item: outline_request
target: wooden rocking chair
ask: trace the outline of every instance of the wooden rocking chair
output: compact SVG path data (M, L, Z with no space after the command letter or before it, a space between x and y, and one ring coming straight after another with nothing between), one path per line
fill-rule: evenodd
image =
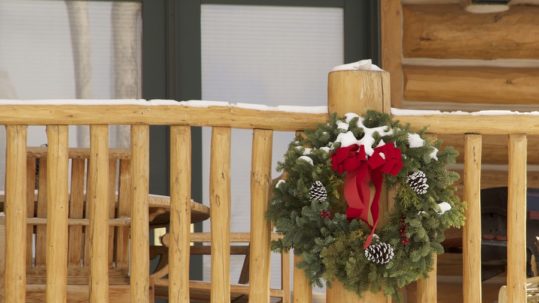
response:
M122 149L111 149L109 156L109 191L108 200L110 213L109 254L109 296L111 302L130 302L129 255L128 243L130 230L131 186L130 151ZM71 169L69 197L69 220L67 302L88 302L89 294L89 241L88 220L89 206L86 201L88 165L90 156L90 149L69 149L69 158ZM27 209L28 213L27 256L27 291L26 302L45 302L46 272L45 268L46 250L46 216L47 204L46 186L47 148L29 148L27 156ZM169 197L150 195L149 200L150 210L150 218L157 220L157 224L163 224L161 216L169 206ZM203 220L209 217L209 209L200 203L192 202L193 221ZM3 303L3 290L0 297ZM5 223L1 222L1 229Z

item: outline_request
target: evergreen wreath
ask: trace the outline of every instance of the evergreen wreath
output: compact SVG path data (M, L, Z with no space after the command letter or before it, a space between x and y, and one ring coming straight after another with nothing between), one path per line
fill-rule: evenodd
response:
M274 250L287 250L294 248L296 254L301 254L304 260L298 265L303 268L312 283L321 286L324 279L329 283L337 278L345 287L359 294L368 290L398 297L398 289L425 276L432 268L432 253L443 253L444 230L450 227L460 227L464 220L464 207L457 197L452 183L459 178L458 174L448 171L446 165L454 163L457 153L451 147L439 152L441 141L423 137L425 130L414 134L409 127L391 119L389 115L369 110L363 117L349 112L342 119L333 114L328 123L321 125L314 131L308 131L291 143L279 167L286 177L276 183L268 212L268 216L283 237L273 243ZM382 183L395 191L394 206L385 219L383 226L377 226L380 195L383 190Z

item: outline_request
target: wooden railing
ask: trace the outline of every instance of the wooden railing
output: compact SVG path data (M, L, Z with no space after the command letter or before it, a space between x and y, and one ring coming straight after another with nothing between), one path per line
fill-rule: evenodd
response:
M27 254L31 254L31 247L27 247L27 187L35 184L27 184L27 126L32 125L46 125L48 141L47 154L47 181L46 244L46 302L66 302L68 279L68 125L90 125L91 136L88 187L90 250L89 302L109 302L109 205L105 202L109 194L109 151L108 124L131 124L131 228L129 265L131 302L150 302L148 198L149 170L149 125L170 125L170 188L169 273L168 278L169 302L189 302L190 283L189 278L190 243L200 238L201 234L191 234L191 126L212 127L211 167L210 186L212 261L211 302L229 302L231 289L229 280L231 239L230 226L230 153L232 128L253 129L253 153L251 175L251 230L247 236L250 243L250 269L250 283L246 290L252 302L268 302L270 295L270 246L271 226L265 218L271 184L272 135L275 130L294 132L313 127L327 120L327 113L296 113L276 109L260 110L229 106L194 107L175 102L130 102L110 100L110 105L99 105L71 103L59 104L0 102L0 123L7 126L6 214L5 227L6 233L4 291L4 302L26 302ZM305 288L310 290L310 286L305 282Z
M131 191L131 233L129 266L131 302L141 303L150 302L148 205L149 161L149 125L170 125L170 226L168 242L169 264L169 303L189 302L190 283L189 278L190 242L199 236L190 232L191 218L191 126L212 127L210 182L212 265L211 303L229 302L231 289L229 280L231 235L230 230L230 149L232 128L253 129L251 181L250 257L250 283L246 290L251 302L270 302L269 274L271 226L265 218L271 186L270 170L273 131L299 131L315 127L327 120L327 113L286 112L273 107L266 110L226 106L194 107L171 102L114 102L107 104L31 104L0 102L0 123L7 126L6 227L5 302L25 303L26 281L27 226L26 217L26 174L27 125L46 125L48 138L47 177L55 182L47 182L47 208L46 302L66 302L68 235L68 125L91 125L90 183L88 197L93 202L88 220L91 233L90 278L90 302L108 302L108 240L108 225L109 211L104 201L108 191L108 124L131 124L131 175L133 181ZM481 302L481 235L480 196L481 134L509 135L508 272L508 302L525 303L526 179L526 134L539 134L539 117L519 115L501 116L445 115L408 115L402 113L396 118L419 128L429 125L429 131L436 134L466 134L465 151L465 200L467 204L467 219L464 231L464 290L466 303ZM389 112L389 78L386 72L340 71L329 74L329 111L341 114L351 111L361 113L368 109ZM327 302L390 302L388 298L380 294L367 294L360 300L337 283L328 290ZM294 267L294 303L311 303L311 288L302 271ZM421 303L436 302L436 271L426 280L421 281L418 290Z
M433 113L426 111L422 114L418 111L408 116L406 111L398 111L397 119L418 128L428 126L431 133L442 135L449 134L465 134L464 153L464 200L466 204L466 221L463 230L463 291L465 303L482 302L481 265L481 206L480 193L481 187L482 135L505 135L509 137L508 152L508 182L507 229L507 302L517 303L526 302L526 223L527 157L527 135L535 135L539 133L539 116L532 114L489 113L463 114L449 114ZM432 291L430 288L424 291ZM421 302L433 302L427 300Z

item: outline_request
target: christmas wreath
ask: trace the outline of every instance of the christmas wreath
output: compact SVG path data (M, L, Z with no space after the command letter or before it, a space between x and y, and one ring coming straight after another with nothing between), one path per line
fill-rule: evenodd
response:
M463 205L456 196L453 182L459 178L458 174L448 171L446 166L455 160L457 152L450 148L440 151L440 141L423 137L425 129L415 134L408 126L392 120L389 115L369 110L363 117L349 112L342 119L333 115L328 123L321 125L314 131L308 131L291 143L279 168L287 176L276 183L268 212L268 216L283 236L280 240L272 242L275 250L287 250L292 248L304 258L300 265L314 284L322 285L323 280L330 282L337 278L349 289L360 295L367 290L376 292L382 290L388 295L397 296L398 289L426 275L432 269L432 253L443 253L444 230L450 227L460 227L464 220ZM386 219L380 218L380 199L384 192L384 184L394 198ZM379 224L380 219L385 223Z

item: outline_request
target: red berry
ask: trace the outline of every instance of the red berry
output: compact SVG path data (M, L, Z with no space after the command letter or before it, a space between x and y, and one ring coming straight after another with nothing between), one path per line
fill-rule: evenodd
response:
M328 210L324 210L320 212L320 216L323 218L325 218L330 219L332 215L330 211Z

